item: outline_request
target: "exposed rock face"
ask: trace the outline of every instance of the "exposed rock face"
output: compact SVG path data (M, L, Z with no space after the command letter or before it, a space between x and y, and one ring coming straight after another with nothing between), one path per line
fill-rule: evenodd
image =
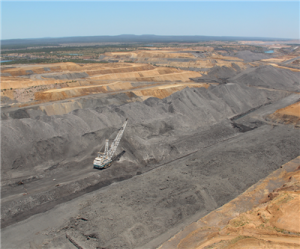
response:
M298 216L300 204L300 157L297 157L270 174L269 176L254 185L238 197L194 223L188 226L182 231L163 244L159 249L171 249L175 248L180 249L209 248L209 247L218 249L225 248L227 249L232 248L299 248L300 244L299 238L300 228Z
M199 72L190 71L167 67L157 67L147 64L119 63L91 64L80 65L73 63L55 63L46 68L42 65L20 66L16 68L3 68L4 73L1 77L1 96L5 98L1 105L8 105L16 101L28 105L34 105L52 101L63 100L76 97L102 93L114 93L125 92L129 93L132 90L138 90L137 94L143 98L152 97L168 96L172 93L183 89L181 86L177 86L176 83L180 82L187 85L192 84L190 78L202 76ZM174 85L172 91L166 95L166 90L162 90L164 92L161 96L154 91L156 87L172 88L172 84ZM165 86L168 82L169 86Z

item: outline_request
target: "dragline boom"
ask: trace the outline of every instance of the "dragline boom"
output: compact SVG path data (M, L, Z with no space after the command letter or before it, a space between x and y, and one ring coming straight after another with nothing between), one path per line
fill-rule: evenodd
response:
M94 168L101 169L108 167L109 167L112 161L112 158L114 154L115 153L121 139L127 124L127 118L126 120L120 129L116 137L109 148L109 141L110 140L106 139L104 153L98 152L98 156L95 158L94 163Z

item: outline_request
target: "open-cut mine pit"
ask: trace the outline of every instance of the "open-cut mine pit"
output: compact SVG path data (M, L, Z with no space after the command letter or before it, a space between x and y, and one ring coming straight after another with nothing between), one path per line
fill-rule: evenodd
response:
M293 124L298 127L300 126L300 102L298 102L296 103L281 109L277 110L272 114L270 114L267 118L271 119L271 120L276 122L289 124Z
M294 51L287 59L281 54L269 55L247 51L214 51L214 47L198 47L193 48L154 48L130 52L108 52L101 55L100 61L117 61L109 63L76 63L70 62L46 64L1 66L1 208L2 248L162 248L240 248L242 244L251 247L262 245L267 248L299 248L299 223L290 221L291 215L299 212L299 107L300 95L299 72L288 63L282 69L284 60L297 60L299 51ZM106 169L98 170L93 168L93 161L99 151L104 151L106 138L112 143L126 118L128 122L115 154L121 156Z
M159 249L179 248L184 249L195 248L199 249L206 248L271 248L300 248L299 236L300 232L299 214L300 200L299 192L300 188L300 157L298 157L283 165L277 170L271 173L270 175L253 186L233 200L199 220L191 224L162 245Z

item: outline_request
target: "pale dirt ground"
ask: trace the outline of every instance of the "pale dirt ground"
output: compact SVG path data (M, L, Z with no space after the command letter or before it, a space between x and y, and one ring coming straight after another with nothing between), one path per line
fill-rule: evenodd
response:
M300 222L299 218L300 196L300 157L297 157L280 168L233 200L194 223L188 226L158 248L160 249L177 248L183 249L194 248L200 249L205 248L253 248L257 247L262 248L300 248Z
M275 112L269 115L268 114L268 119L270 119L272 121L277 123L292 124L299 128L300 124L300 102L296 102L298 103L293 104L281 109L276 110Z

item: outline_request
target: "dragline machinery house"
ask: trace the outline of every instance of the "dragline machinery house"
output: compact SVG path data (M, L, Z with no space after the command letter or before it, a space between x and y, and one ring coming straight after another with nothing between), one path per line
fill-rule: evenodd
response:
M106 139L104 153L102 152L98 152L98 156L94 159L94 163L93 164L95 169L103 169L109 167L112 162L112 158L118 146L123 134L127 123L127 118L126 120L120 129L116 137L110 146L110 149L109 146L109 141L110 140Z

